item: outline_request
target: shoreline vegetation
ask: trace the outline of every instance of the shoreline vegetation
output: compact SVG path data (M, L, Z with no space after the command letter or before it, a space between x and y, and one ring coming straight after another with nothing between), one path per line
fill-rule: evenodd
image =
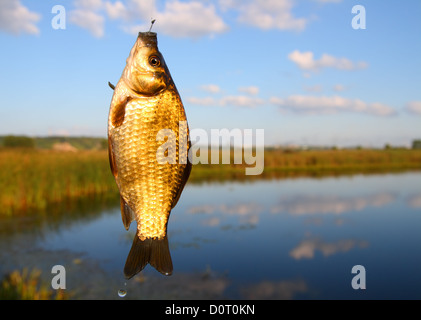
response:
M70 202L84 198L117 198L118 190L109 167L107 150L103 149L99 143L99 149L89 150L67 148L61 143L60 148L54 149L0 147L0 154L0 215L8 215L46 209L65 202ZM198 164L193 166L188 184L209 182L240 181L253 181L261 179L274 179L300 177L318 177L363 174L388 173L421 170L421 149L387 148L383 149L326 149L314 150L282 149L272 148L264 150L264 170L262 174L257 176L245 175L245 168L255 165L233 165L233 151L231 150L231 164Z

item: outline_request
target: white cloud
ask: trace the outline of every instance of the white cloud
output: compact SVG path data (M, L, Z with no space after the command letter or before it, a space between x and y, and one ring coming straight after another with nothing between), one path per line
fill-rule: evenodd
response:
M123 4L120 0L114 3L106 2L105 6L107 13L111 19L121 19L124 23L123 30L129 33L136 34L140 31L145 31L149 28L151 19L156 19L154 30L173 37L190 37L195 38L224 32L228 30L228 26L224 22L218 15L213 4L207 4L197 1L183 2L178 0L168 1L162 10L158 10L155 0L130 0L127 5ZM132 23L142 19L142 23Z
M343 1L341 0L312 0L323 4L330 3L339 3Z
M420 115L421 115L421 101L413 101L408 103L407 103L405 107L406 111L407 111L413 114Z
M96 10L100 9L103 7L103 3L102 0L75 0L74 4L75 4L76 7L79 7L87 9Z
M220 86L213 84L207 84L205 85L200 86L200 87L202 90L212 94L216 94L221 93L222 90L221 90ZM256 86L250 86L246 87L239 87L237 91L242 92L253 96L258 94L259 92L259 88Z
M193 105L206 106L208 106L217 105L218 103L214 98L210 97L199 98L197 97L189 97L185 100L189 103Z
M69 21L74 24L82 28L86 29L94 36L99 38L104 35L104 17L94 11L89 10L81 8L83 9L79 9L73 10L69 12Z
M288 55L289 60L293 61L300 69L307 71L319 71L324 68L333 68L341 70L347 70L347 71L367 68L368 64L365 62L353 62L346 58L338 58L327 54L323 54L319 60L314 60L314 53L310 51L306 52L300 52L299 50L295 50Z
M294 0L250 0L246 1L242 0L220 0L220 5L223 10L230 10L238 11L238 21L242 23L250 25L266 30L270 29L289 30L300 31L304 30L308 22L307 18L296 18L292 13L292 9L294 5Z
M105 9L108 15L112 20L119 19L127 20L130 19L130 13L128 9L126 7L121 1L118 1L113 4L114 3L106 2L105 5Z
M102 38L104 34L105 22L105 17L101 12L105 7L103 0L74 0L74 9L69 11L68 15L69 19L69 22L82 28L87 30L94 36L98 38Z
M341 92L345 90L346 89L344 85L338 84L336 84L333 88L333 90L337 92Z
M280 108L299 113L316 114L332 114L340 112L349 112L362 113L383 116L395 115L396 111L392 107L379 103L369 103L356 99L351 99L338 96L311 96L293 95L285 98L272 97L270 100L271 103L280 107Z
M157 11L155 2L157 0L129 0L125 2L117 1L113 3L109 1L105 2L105 9L108 15L112 19L120 19L126 22L138 20L145 20L149 21L152 17L156 18Z
M18 0L0 0L0 30L13 34L17 35L22 33L35 34L39 34L40 31L36 24L41 18L40 14L32 12L26 7Z
M259 88L255 86L250 86L248 87L240 87L238 90L241 92L251 95L257 95L259 92Z
M219 86L214 84L210 84L206 85L202 85L201 88L203 90L210 93L215 94L219 93L221 90Z
M210 106L220 106L218 107L231 106L253 108L260 105L264 104L265 102L263 99L249 96L238 95L236 96L225 96L218 99L211 97L205 97L201 98L197 97L189 97L185 100L189 103L193 105Z
M156 7L156 0L129 0L127 6L127 10L128 10L131 17L131 19L140 19L145 20L149 22L151 18L157 18L156 16L158 11Z
M205 97L189 97L185 99L189 104L199 106L211 106L222 107L231 106L238 107L253 108L267 103L278 106L281 110L304 114L335 114L343 112L347 112L376 115L377 116L390 116L396 114L396 110L388 105L376 102L370 103L358 99L354 99L337 96L292 95L286 98L272 97L269 99L263 99L255 95L259 92L259 87L239 87L239 91L247 93L249 95L236 95L214 96L221 92L220 86L212 84L201 86L201 89L214 95ZM320 85L310 87L306 87L306 91L319 92L324 88Z
M185 100L194 105L209 106L220 106L218 107L231 106L252 108L265 103L265 100L254 96L259 93L259 88L254 86L247 87L240 87L238 90L241 92L247 93L249 95L231 95L215 97L189 97ZM205 85L201 85L201 89L211 94L216 95L222 91L218 85L212 84Z
M227 31L228 27L216 13L215 8L212 4L207 6L200 2L195 1L189 2L172 1L166 3L165 8L163 12L158 12L156 18L159 23L156 28L164 33L176 37L191 37L195 38L207 35L212 35L216 33L221 33Z
M107 17L112 20L120 20L126 23L122 26L122 30L128 33L137 35L139 31L145 31L149 29L150 25L150 20L153 15L157 20L156 0L138 0L118 1L114 2L99 0L75 0L74 3L75 9L69 12L69 21L74 24L87 30L96 37L102 37L104 33L106 16ZM140 20L144 21L141 25L133 23Z
M220 99L219 103L223 106L233 106L244 107L253 108L264 103L264 100L256 97L244 96L241 95L237 96L226 96Z

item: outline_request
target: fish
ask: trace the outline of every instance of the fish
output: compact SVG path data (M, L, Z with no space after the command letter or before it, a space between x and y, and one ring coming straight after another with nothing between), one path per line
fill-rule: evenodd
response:
M108 121L108 151L110 167L120 193L120 209L124 227L128 230L132 221L137 221L137 230L124 267L124 276L129 279L144 269L148 263L163 275L172 275L173 266L168 243L167 226L171 211L176 205L190 175L192 164L186 156L191 146L186 115L182 100L164 59L158 48L157 33L149 31L139 33L126 61L126 65L116 86L109 84L114 91L110 105ZM159 132L164 129L173 132L175 145L166 149L160 157L158 150L164 146ZM161 161L172 157L175 161ZM171 140L169 135L165 144Z

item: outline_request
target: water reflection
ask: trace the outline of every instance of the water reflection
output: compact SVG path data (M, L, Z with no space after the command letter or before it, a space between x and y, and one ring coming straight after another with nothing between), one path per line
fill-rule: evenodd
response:
M412 195L408 198L408 206L412 207L413 208L421 208L421 192L420 194L416 194Z
M74 224L80 223L82 224L95 220L100 216L104 214L110 214L110 209L115 208L118 195L114 195L100 196L75 199L68 199L67 201L50 205L47 210L31 210L23 212L15 212L11 215L0 215L0 237L7 235L14 235L22 233L33 233L42 236L43 233L49 231L59 231L64 227L69 227Z
M242 288L241 291L243 295L246 299L263 300L280 300L290 300L294 298L298 295L308 292L309 289L307 284L304 280L301 279L297 280L287 280L275 282L271 281L264 281Z
M257 225L259 221L259 214L264 210L263 206L256 203L236 203L238 204L230 205L225 204L217 205L211 205L207 204L198 206L191 207L186 211L191 214L202 214L213 215L217 213L224 216L238 216L238 223L241 227L247 225L251 227ZM222 221L221 217L214 216L204 219L200 222L205 226L214 227L220 226Z
M344 197L332 195L320 196L312 196L298 195L292 198L282 197L279 204L270 209L271 213L277 213L286 212L292 215L330 214L339 214L351 211L360 211L370 206L381 207L391 203L396 200L396 195L389 192L362 196L348 197Z
M150 274L143 272L137 275L127 283L127 294L126 298L131 299L219 299L223 299L228 297L224 294L230 285L229 279L224 275L219 274L207 268L203 271L188 272L190 273L182 272L175 273L170 277L165 277L164 282L162 277L156 276L156 274Z
M323 255L323 256L327 257L340 252L345 253L352 249L357 247L362 248L368 247L368 241L361 241L350 239L346 239L340 240L333 242L326 242L319 238L315 238L313 239L308 239L304 240L296 247L291 250L289 254L293 258L297 260L304 259L310 259L314 258L316 251L320 251Z
M179 203L170 216L168 234L174 269L172 277L163 277L150 266L125 284L123 268L136 228L134 222L128 232L122 227L118 195L113 199L89 199L84 203L75 203L47 212L0 218L0 276L4 275L16 269L35 268L42 270L45 281L51 281L51 266L58 264L66 266L68 289L74 292L73 299L119 299L118 290L124 289L127 293L124 299L237 299L382 298L420 298L421 276L421 253L419 249L421 214L407 214L421 211L421 195L418 190L421 173L409 173L397 175L359 176L338 178L271 180L237 183L188 185ZM351 287L351 267L358 263L369 269L367 289L363 297Z

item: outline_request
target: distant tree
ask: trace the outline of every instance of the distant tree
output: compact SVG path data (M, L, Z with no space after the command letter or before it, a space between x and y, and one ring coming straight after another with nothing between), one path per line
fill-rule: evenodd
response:
M388 143L386 143L384 147L384 149L389 150L392 148L390 144Z
M10 135L4 137L3 142L4 147L9 147L14 148L16 147L33 148L35 147L35 140L32 138L24 136L16 136Z
M413 140L412 145L412 149L421 149L421 140Z

